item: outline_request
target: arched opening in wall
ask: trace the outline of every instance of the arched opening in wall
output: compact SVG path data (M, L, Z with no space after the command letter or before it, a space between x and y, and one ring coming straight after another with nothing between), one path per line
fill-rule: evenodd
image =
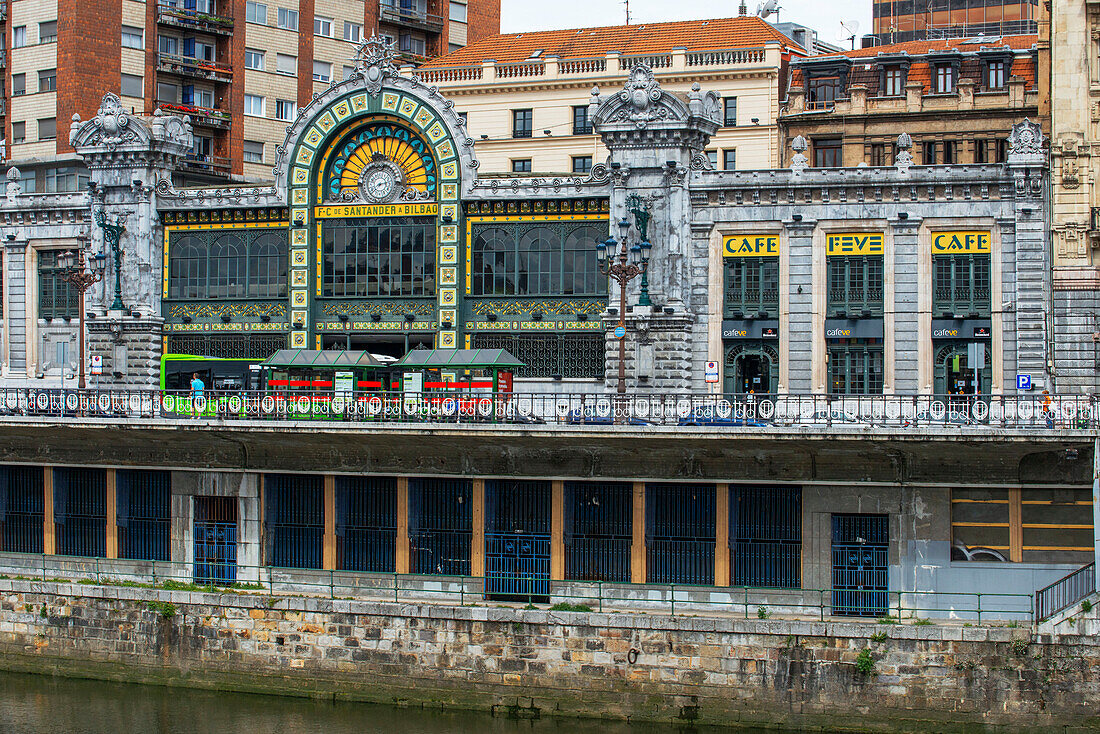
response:
M774 347L759 342L739 344L728 349L726 355L724 392L729 393L773 393L777 391L778 373L778 354Z
M327 202L348 202L385 203L436 200L437 166L430 145L409 129L384 117L355 128L343 135L326 153L321 165L320 200Z

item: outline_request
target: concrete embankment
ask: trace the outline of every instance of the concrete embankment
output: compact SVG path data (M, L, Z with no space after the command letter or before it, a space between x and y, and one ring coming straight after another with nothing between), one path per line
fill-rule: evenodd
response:
M568 612L477 606L419 605L230 593L206 593L0 579L0 668L72 676L422 706L487 710L499 715L602 717L732 726L774 725L835 730L934 731L1088 731L1100 730L1100 640L1084 636L1033 636L1028 629L739 619L651 614Z

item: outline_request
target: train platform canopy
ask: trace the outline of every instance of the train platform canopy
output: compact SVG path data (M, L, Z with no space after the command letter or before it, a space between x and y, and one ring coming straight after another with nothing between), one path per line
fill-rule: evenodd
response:
M490 368L499 369L525 366L525 364L505 349L413 349L393 365L402 368L424 369L453 368L457 369Z
M342 350L326 350L284 349L276 352L261 364L266 367L329 368L353 367L366 368L380 368L386 366L367 351Z

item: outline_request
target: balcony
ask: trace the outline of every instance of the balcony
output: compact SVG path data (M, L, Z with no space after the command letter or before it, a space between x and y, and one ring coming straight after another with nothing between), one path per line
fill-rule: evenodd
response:
M158 23L165 25L192 30L198 30L219 35L232 36L234 23L233 18L174 7L164 4L158 4Z
M231 66L168 53L158 53L158 70L188 77L223 83L231 83L233 74Z
M192 105L160 103L159 107L165 111L190 116L193 124L219 129L229 129L231 125L231 113L218 109Z
M427 3L422 0L418 2L409 2L405 0L379 0L379 19L382 21L412 27L438 33L443 29L445 20L443 16L429 13L427 11Z
M192 154L185 157L180 163L180 168L188 172L205 174L215 176L228 177L231 172L231 160L225 157Z

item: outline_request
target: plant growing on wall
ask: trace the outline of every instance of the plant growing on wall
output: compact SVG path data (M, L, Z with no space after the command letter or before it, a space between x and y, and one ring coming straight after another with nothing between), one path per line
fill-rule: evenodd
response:
M869 648L864 648L857 657L856 662L856 668L859 673L864 676L869 676L874 674L875 665L875 661Z

